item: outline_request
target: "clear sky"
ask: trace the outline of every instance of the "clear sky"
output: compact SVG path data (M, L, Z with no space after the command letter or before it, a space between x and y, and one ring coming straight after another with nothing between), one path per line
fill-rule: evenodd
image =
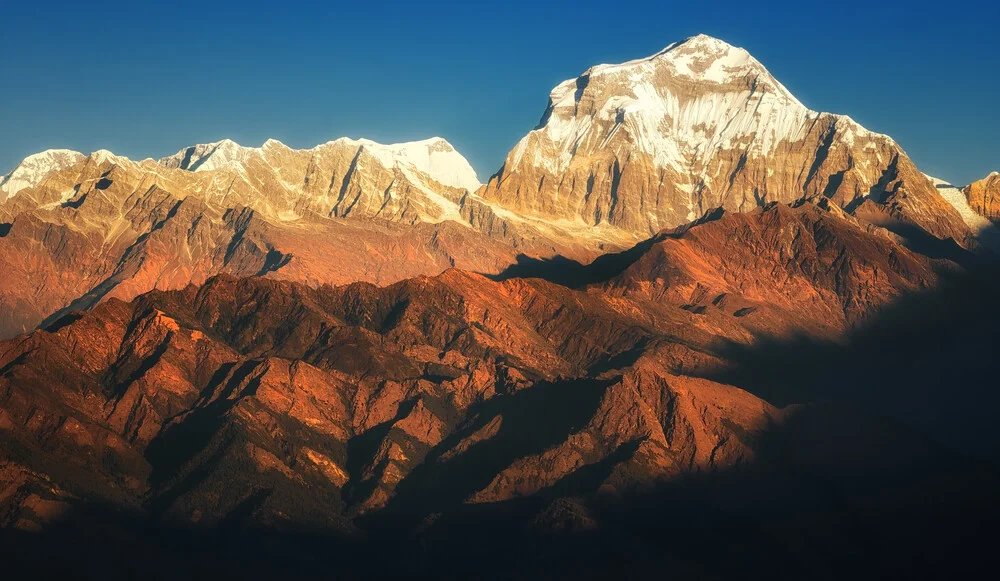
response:
M161 157L189 145L229 137L245 145L258 145L271 136L300 149L345 136L393 143L439 135L451 141L485 179L499 167L508 151L541 117L550 88L600 62L619 62L652 54L670 43L703 32L749 50L806 105L814 109L849 114L867 128L892 135L925 172L962 184L1000 169L1000 36L996 32L1000 9L987 2L962 0L932 3L883 1L794 2L592 1L400 2L393 0L336 2L256 1L231 2L1 1L0 15L0 174L31 153L56 146L88 152L103 148L134 158Z

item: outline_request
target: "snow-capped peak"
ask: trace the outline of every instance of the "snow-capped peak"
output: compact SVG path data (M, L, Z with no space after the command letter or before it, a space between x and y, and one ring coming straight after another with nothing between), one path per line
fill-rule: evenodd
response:
M651 56L618 64L604 64L591 67L579 77L562 82L550 94L550 104L539 126L514 149L514 161L518 164L529 150L534 150L533 164L557 173L565 170L575 155L607 147L628 134L630 146L650 154L657 165L687 172L697 159L704 159L719 150L745 146L752 155L768 155L780 142L799 140L819 114L805 107L755 59L745 50L704 34L671 45ZM534 145L539 140L551 142L558 155L542 154L542 149ZM841 125L857 136L866 131L845 117Z
M773 79L764 66L744 49L706 35L701 34L689 38L681 42L671 44L662 50L650 56L617 64L602 64L592 67L582 75L589 77L626 72L633 73L642 72L643 69L657 68L678 81L688 80L698 83L724 84L761 76L781 89L783 96L795 100L791 93Z
M85 159L83 154L75 151L63 149L50 149L27 157L7 175L0 178L0 199L5 199L14 195L24 189L37 186L51 173L68 167Z
M229 139L224 139L213 143L194 145L183 149L172 155L159 160L159 164L172 168L194 171L207 171L221 168L233 162L245 162L257 148L245 147Z
M481 185L474 170L465 158L447 141L439 137L434 137L427 140L386 145L365 139L358 140L357 143L379 160L384 167L391 168L400 164L409 165L440 183L447 186L476 191Z

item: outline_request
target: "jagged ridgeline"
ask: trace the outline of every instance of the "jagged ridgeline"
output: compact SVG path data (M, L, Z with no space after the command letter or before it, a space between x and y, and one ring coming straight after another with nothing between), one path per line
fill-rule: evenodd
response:
M315 285L363 280L383 284L452 267L497 274L521 255L539 259L559 255L587 263L605 251L623 250L665 229L684 225L717 208L743 212L775 202L824 199L866 221L900 233L911 227L971 249L982 226L975 213L990 215L990 197L982 187L961 196L945 197L890 138L866 130L846 116L810 111L745 51L709 37L696 36L647 58L616 65L598 65L554 88L541 122L511 152L500 170L483 187L467 161L443 138L388 146L365 140L339 139L308 150L294 150L272 139L256 149L229 141L193 146L161 160L136 162L102 151L87 156L61 149L31 156L2 180L0 259L8 276L0 288L0 337L28 332L56 313L113 297L128 299L153 288L179 288L217 273L267 276Z

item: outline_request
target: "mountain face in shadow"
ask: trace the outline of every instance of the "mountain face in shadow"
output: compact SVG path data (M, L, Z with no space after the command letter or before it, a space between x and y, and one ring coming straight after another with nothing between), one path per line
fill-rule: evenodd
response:
M995 463L1000 459L1000 440L992 426L992 410L1000 400L993 354L995 329L1000 321L1000 312L991 297L1000 289L1000 268L984 265L968 271L944 275L937 287L904 296L880 311L878 315L836 341L819 341L805 336L763 339L752 345L727 344L719 347L728 363L724 368L706 375L714 380L735 384L779 406L802 401L833 401L868 409L906 423L978 459Z

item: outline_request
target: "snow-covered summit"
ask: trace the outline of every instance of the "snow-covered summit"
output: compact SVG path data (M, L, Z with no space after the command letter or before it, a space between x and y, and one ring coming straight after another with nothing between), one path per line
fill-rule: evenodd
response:
M744 49L700 33L679 43L673 43L653 55L619 64L601 64L593 67L583 74L590 77L624 73L641 75L651 69L665 70L677 81L684 80L696 83L724 84L743 81L748 78L754 78L756 82L767 82L771 88L790 101L798 103L794 96L771 76L764 66Z
M355 144L363 148L377 158L383 166L390 168L400 165L408 165L429 176L442 185L465 189L474 192L481 186L475 171L464 157L446 139L434 137L426 140L385 145L366 139L352 140L344 137L336 142Z
M27 157L7 175L0 177L0 201L7 199L24 189L37 186L51 173L65 168L86 158L83 154L75 151L64 149L50 149Z
M681 170L721 149L746 148L750 155L767 155L781 143L800 140L820 114L804 106L754 58L745 50L703 34L669 46L651 56L622 63L595 65L576 78L562 82L551 91L549 105L538 127L514 149L514 161L521 162L528 150L534 150L530 162L554 172L564 171L573 157L622 141L619 134L628 135L631 146L651 155L658 166ZM870 133L846 116L836 116L848 140ZM538 142L549 142L551 146L535 147ZM559 155L539 154L554 149Z

